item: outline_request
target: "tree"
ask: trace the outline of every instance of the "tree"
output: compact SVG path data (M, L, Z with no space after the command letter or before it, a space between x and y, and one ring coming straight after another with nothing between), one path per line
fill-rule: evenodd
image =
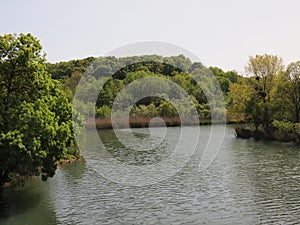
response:
M288 100L290 104L290 111L292 115L293 119L293 122L299 123L300 121L300 61L298 61L288 65L286 73L290 84L288 90L288 96L287 100Z
M274 118L280 121L285 120L296 123L300 121L300 61L294 62L288 65L286 71L284 71L277 77L274 88L272 92L273 104L274 110L276 113Z
M250 75L254 75L256 79L256 85L255 89L260 99L256 99L253 103L261 105L262 112L256 110L249 114L253 114L256 119L255 112L261 112L263 118L261 121L263 126L265 130L268 130L272 122L272 112L270 112L271 96L270 94L273 87L274 87L274 83L275 79L280 73L283 69L283 62L281 58L275 55L270 55L267 54L263 55L257 55L254 57L250 56L248 64L245 69ZM258 108L253 106L251 109L256 109Z
M254 57L250 56L249 59L248 65L246 66L246 70L250 75L254 75L257 79L259 86L258 88L260 89L262 98L266 101L269 100L270 96L270 91L271 91L274 80L274 79L283 69L283 60L279 57L276 55L270 55L266 54L264 55L257 55Z
M63 89L65 93L66 93L68 98L70 102L72 102L77 86L83 76L83 74L77 71L76 71L71 74L70 78L69 78L64 82Z
M157 110L158 110L158 114L162 117L169 117L167 118L179 117L178 113L172 104L173 103L167 102L169 101L162 100L162 102L159 106Z
M236 83L240 77L237 72L238 71L231 71L225 72L221 69L217 67L209 67L209 68L215 76L217 79L224 94L227 94L229 90L229 85L232 83Z
M59 82L52 80L45 70L45 60L41 44L35 37L30 34L23 34L17 35L7 34L0 37L0 147L0 188L14 176L22 177L33 175L41 176L43 180L53 176L57 167L57 162L66 154L68 147L72 145L73 136L71 128L72 126L72 113L71 106L68 101L63 92L59 87Z
M57 79L63 81L68 78L76 71L80 73L83 73L87 71L92 62L96 60L96 58L92 57L88 57L83 59L77 60L72 60L65 62L61 62L53 64L48 62L46 68L48 73L50 74L52 79Z
M258 131L259 126L264 123L265 120L263 110L262 112L262 107L261 103L260 96L254 93L253 97L252 95L250 99L251 100L247 100L245 106L245 114L246 120L254 124L255 128L255 131Z
M247 103L251 101L251 96L255 95L255 91L253 87L251 85L247 84L241 84L235 83L230 85L228 94L230 99L230 101L227 112L228 114L229 120L236 121L245 121L246 119L246 113L245 115Z

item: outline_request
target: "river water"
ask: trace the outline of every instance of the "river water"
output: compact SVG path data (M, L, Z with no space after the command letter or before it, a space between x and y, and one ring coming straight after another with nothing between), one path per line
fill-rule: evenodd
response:
M42 224L207 224L300 224L300 147L290 143L268 142L236 139L232 127L226 127L222 146L217 156L210 166L204 171L199 170L200 155L196 150L191 158L183 168L175 174L157 182L146 186L131 186L125 183L117 183L112 179L108 179L103 177L97 167L97 160L92 159L93 152L85 157L86 161L79 161L64 166L58 169L57 174L46 182L42 182L35 178L28 181L25 187L11 190L6 190L0 200L0 224ZM166 142L160 143L156 149L145 152L128 152L118 141L111 130L101 131L100 137L102 141L113 156L119 160L133 165L140 166L156 163L167 158L172 150L173 136L166 136ZM135 137L143 144L146 129L135 129ZM211 128L203 125L201 134L205 140ZM167 128L172 133L181 128ZM195 128L190 127L189 133L193 133Z

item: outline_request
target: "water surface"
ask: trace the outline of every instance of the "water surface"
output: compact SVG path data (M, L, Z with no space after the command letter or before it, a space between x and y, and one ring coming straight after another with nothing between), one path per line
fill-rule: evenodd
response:
M200 172L198 167L200 155L196 152L187 165L180 171L168 179L158 183L144 187L134 187L116 183L102 177L100 173L96 173L93 164L98 161L81 161L66 165L58 170L56 176L45 183L32 178L25 187L14 190L7 190L0 200L0 224L295 224L300 223L300 147L290 143L268 142L236 139L230 126L226 131L222 148L219 154L213 163L207 170ZM172 150L173 137L160 144L158 148L144 152L137 152L126 149L118 141L109 129L100 133L101 139L112 155L119 160L132 165L144 165L156 163L166 158ZM135 138L139 138L142 144L145 138L145 129L136 129ZM202 140L205 141L210 130L210 126L202 128ZM190 133L195 128L190 127ZM180 128L166 128L175 130ZM155 146L155 140L151 143Z

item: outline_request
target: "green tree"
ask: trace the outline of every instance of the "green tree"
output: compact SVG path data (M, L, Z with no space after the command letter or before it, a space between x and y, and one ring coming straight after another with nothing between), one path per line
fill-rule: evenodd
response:
M89 57L87 58L86 58L78 60L72 60L65 62L61 62L53 64L51 63L47 63L47 68L46 66L47 71L51 76L52 79L57 79L63 81L68 78L76 71L80 73L83 73L87 71L89 66L93 63L92 62L96 60L97 59L93 57Z
M288 65L287 70L287 76L290 84L288 90L288 97L287 99L289 103L291 113L293 118L293 122L299 123L300 121L300 61L298 61Z
M70 78L69 78L64 82L63 89L67 96L70 102L72 101L78 84L83 76L83 74L77 71L76 71L71 74Z
M256 118L255 113L257 112L262 113L262 118L261 122L265 130L269 129L273 119L272 117L273 115L271 111L271 92L274 86L275 78L282 72L283 68L283 62L281 58L275 55L263 54L265 55L257 55L254 57L250 56L248 64L246 67L246 71L251 75L255 77L257 82L255 88L259 99L255 98L255 101L252 101L253 104L259 104L262 111L257 110L257 106L249 107L256 110L252 112L254 118Z
M253 123L255 127L255 130L258 131L259 126L265 122L263 121L267 118L264 118L264 113L263 115L262 107L261 103L260 96L256 94L252 95L254 96L251 96L250 100L247 100L245 106L245 116L247 121Z
M111 109L106 105L105 105L101 107L96 109L95 112L97 118L105 119L110 118L111 114Z
M272 105L272 109L274 120L282 121L284 120L293 121L291 111L292 106L291 101L291 100L288 95L289 91L290 92L291 85L286 72L284 70L275 80L274 87L271 93Z
M159 115L163 117L169 117L167 118L177 117L179 116L178 113L174 107L170 102L166 101L161 101L163 102L159 105L158 110Z
M235 83L230 85L228 94L230 99L230 103L229 103L227 111L229 119L229 120L234 121L246 121L246 114L245 114L247 102L249 102L250 101L252 96L255 95L255 91L253 87L251 85L247 84L241 84Z
M288 65L286 71L282 72L276 79L275 86L272 92L273 106L275 114L275 119L280 120L278 121L285 120L295 123L300 122L300 61L294 62Z
M65 154L72 143L73 138L72 129L72 113L71 106L68 101L63 92L59 87L59 82L52 80L45 70L45 60L41 45L37 39L30 34L23 34L17 35L7 34L0 37L0 127L0 188L6 182L13 176L23 177L33 175L41 175L43 181L54 175L58 162Z
M272 89L275 77L283 70L283 61L280 57L276 55L271 55L265 54L263 55L257 55L254 57L250 56L249 59L248 65L246 66L246 70L250 75L254 75L257 79L259 86L259 90L262 97L264 101L269 101L270 99L270 92Z

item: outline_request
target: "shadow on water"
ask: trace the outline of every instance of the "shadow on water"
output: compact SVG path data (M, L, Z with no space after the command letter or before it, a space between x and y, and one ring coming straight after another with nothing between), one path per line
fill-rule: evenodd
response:
M81 181L86 174L87 167L86 164L85 160L83 158L74 162L63 165L62 167L58 169L58 171L51 184L55 182L64 182L67 184L65 185L72 186L77 185L77 183Z
M49 200L49 194L47 190L47 183L42 182L37 178L30 178L26 183L24 187L7 188L1 195L0 200L0 224L57 224L56 220L55 213L53 209Z
M0 197L0 224L7 225L13 224L14 225L22 225L59 224L57 217L56 206L55 204L56 198L62 198L61 194L56 192L65 193L65 190L59 190L59 183L65 182L64 187L76 187L78 181L83 177L86 172L85 160L80 160L73 163L63 165L62 168L59 168L57 174L46 182L42 182L39 178L32 178L26 181L25 187L6 188Z

